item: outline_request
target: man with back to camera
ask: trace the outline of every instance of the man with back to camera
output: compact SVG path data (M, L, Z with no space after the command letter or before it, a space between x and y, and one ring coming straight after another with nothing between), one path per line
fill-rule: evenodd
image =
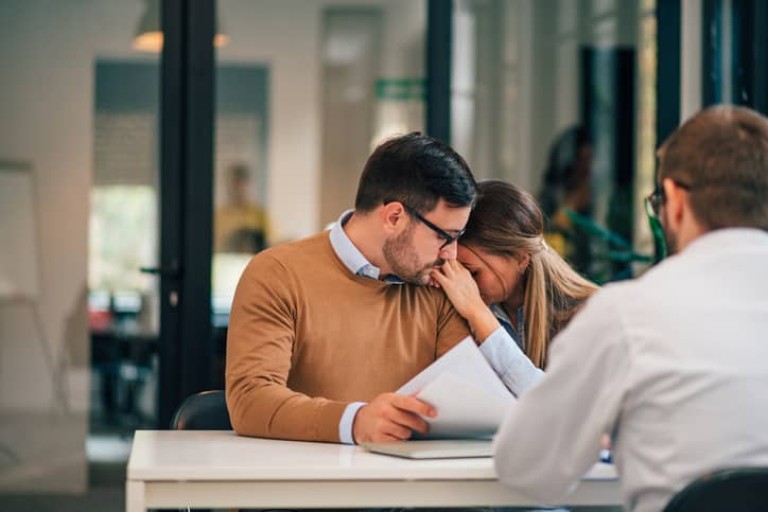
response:
M261 437L349 443L407 439L413 432L426 433L428 425L421 417L434 417L437 411L413 397L391 393L468 335L468 328L441 290L428 285L430 271L456 256L456 241L466 225L475 196L475 181L465 161L448 146L427 136L414 133L383 142L369 157L360 180L354 210L346 211L331 230L260 252L250 262L238 284L231 313L227 345L226 393L231 422L238 434ZM489 337L480 348L495 367L504 368L505 357L525 357L517 346L502 345Z
M675 254L638 279L609 285L592 297L582 311L554 341L548 373L517 402L500 428L494 444L496 470L504 484L544 502L559 500L598 459L602 434L612 434L614 456L621 479L626 509L638 512L662 510L674 494L696 478L718 468L768 465L768 243L768 119L743 107L719 106L703 110L678 128L660 148L657 187L647 200L653 213L660 217L670 253Z

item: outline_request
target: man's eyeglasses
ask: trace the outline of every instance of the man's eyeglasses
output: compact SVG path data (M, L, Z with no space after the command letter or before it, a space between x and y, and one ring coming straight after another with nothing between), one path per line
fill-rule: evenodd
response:
M657 263L667 256L667 246L663 228L660 219L660 214L661 206L665 203L666 198L662 187L657 184L652 193L645 198L645 208L654 242L655 251L654 260ZM676 186L690 191L693 187L677 180L673 180Z
M661 207L665 200L663 189L657 185L651 193L645 199L645 205L646 213L649 217L658 218L660 214Z
M659 219L661 206L665 203L666 198L664 194L664 191L661 185L657 184L652 193L645 198L645 205L647 216ZM680 188L690 191L693 187L677 180L671 180Z
M452 235L437 226L428 220L413 208L406 204L402 203L405 210L411 215L435 232L438 236L444 240L444 242L440 247L441 250L458 240L464 233L465 229L460 230L456 235Z

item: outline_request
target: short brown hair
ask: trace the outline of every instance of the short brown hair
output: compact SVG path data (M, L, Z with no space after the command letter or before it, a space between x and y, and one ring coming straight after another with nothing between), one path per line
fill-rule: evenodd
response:
M743 107L720 105L703 110L687 121L663 143L660 154L659 181L668 178L690 187L690 204L696 218L710 230L731 227L749 227L768 230L768 119L754 111Z

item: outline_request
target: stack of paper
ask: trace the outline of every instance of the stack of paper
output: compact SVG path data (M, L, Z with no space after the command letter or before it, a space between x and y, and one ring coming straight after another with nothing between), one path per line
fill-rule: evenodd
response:
M467 337L399 389L396 393L414 395L433 406L437 411L437 418L424 418L430 425L430 433L422 438L434 439L439 438L492 438L515 399L490 366L471 337Z

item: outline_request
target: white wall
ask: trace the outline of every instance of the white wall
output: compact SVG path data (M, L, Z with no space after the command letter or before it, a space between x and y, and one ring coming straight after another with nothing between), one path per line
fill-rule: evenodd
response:
M267 63L270 68L269 183L268 206L280 239L290 239L306 236L322 228L319 221L320 113L321 86L320 79L321 33L322 13L326 7L344 5L380 5L384 14L383 70L386 76L423 76L423 34L426 16L424 2L409 0L357 0L340 2L332 0L220 0L219 13L226 30L231 35L231 43L218 51L220 61Z
M269 174L268 206L280 238L296 238L314 230L314 217L317 207L316 196L319 140L317 106L319 102L318 72L320 3L306 0L281 1L222 0L218 11L231 38L230 44L219 51L219 59L229 61L264 62L270 68L269 139L268 158Z
M41 251L41 291L40 304L46 336L55 353L75 352L82 355L87 344L83 303L86 284L89 198L91 180L94 58L107 54L126 54L133 28L126 20L136 20L142 4L116 1L108 3L89 0L74 2L6 0L0 8L0 152L1 157L30 162L36 172ZM0 407L33 410L48 410L53 399L51 384L32 323L17 308L13 315L0 312L5 333L1 352L12 351L14 360L0 354ZM79 366L68 377L69 398L74 410L86 411L88 404L88 375L81 357ZM67 325L78 325L81 329L65 343Z
M89 389L88 340L85 304L89 201L91 180L94 58L106 55L127 55L134 23L140 13L141 3L87 0L62 2L54 0L5 0L0 7L0 158L28 161L36 172L41 267L39 304L45 341L57 357L71 360L63 382L54 385L30 311L21 304L0 306L0 413L5 416L1 442L12 444L22 462L0 477L0 487L20 491L29 490L82 491L87 484L84 441L86 436ZM69 411L65 413L57 395L63 386L69 402Z

